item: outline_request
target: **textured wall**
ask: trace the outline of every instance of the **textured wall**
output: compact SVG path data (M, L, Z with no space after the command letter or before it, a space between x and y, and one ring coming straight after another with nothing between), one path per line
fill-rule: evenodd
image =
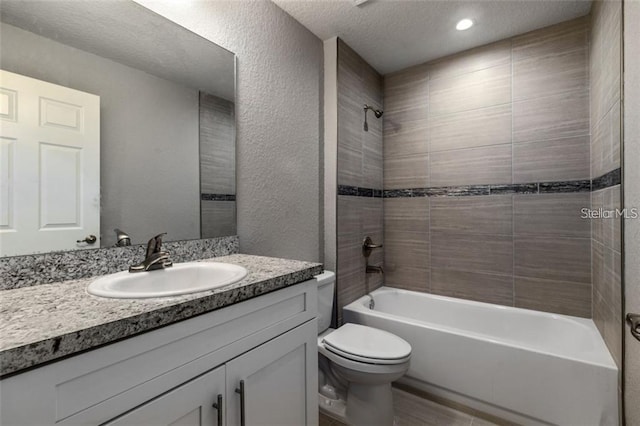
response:
M590 222L580 218L581 208L589 206L589 137L588 18L580 18L384 76L385 115L384 128L385 249L386 283L393 286L498 304L591 317Z
M237 55L237 81L236 104L237 130L237 213L241 252L316 261L322 257L322 197L320 161L322 148L322 42L300 24L272 3L267 1L233 1L193 2L179 6L172 0L138 0L138 2L231 51Z
M337 204L337 306L340 308L381 285L383 281L382 274L366 274L366 261L362 253L362 244L365 237L370 236L375 243L381 243L383 238L383 216L382 183L383 179L382 154L383 148L382 119L377 119L371 111L368 112L368 131L363 131L364 115L363 105L368 104L379 110L383 108L382 89L382 77L355 52L342 41L337 39L337 105L338 109L337 168L338 197ZM377 248L368 260L370 265L382 266L383 260L383 250ZM342 309L338 309L338 321L341 322ZM375 197L373 189L378 190Z
M620 168L621 160L621 91L622 1L595 1L592 9L590 51L591 125L591 178L596 179ZM593 318L618 366L622 366L622 328L621 241L621 219L614 217L608 218L596 218L592 220L592 273L593 295ZM594 191L592 195L592 208L615 212L621 205L621 194L619 182L618 184Z
M2 69L101 96L101 124L101 247L109 247L116 243L114 228L120 228L129 233L134 244L143 243L160 232L168 232L168 240L193 239L200 236L198 156L198 92L127 66L65 45L6 24L2 24ZM139 203L142 196L145 204Z
M624 85L624 181L631 184L624 185L625 207L633 207L640 208L640 178L640 120L636 119L640 116L640 55L640 2L625 1L624 6L624 68L625 72ZM624 230L625 252L625 264L624 281L626 312L640 313L640 219L625 220ZM625 365L624 376L626 421L628 425L640 425L640 405L637 400L640 393L640 342L632 338L627 327L625 327Z

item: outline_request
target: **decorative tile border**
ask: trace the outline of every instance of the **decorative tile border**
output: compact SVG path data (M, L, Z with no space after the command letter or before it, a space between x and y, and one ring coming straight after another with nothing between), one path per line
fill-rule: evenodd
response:
M234 194L223 194L205 193L201 193L201 200L204 201L236 201L236 195Z
M593 180L586 179L582 180L544 182L513 184L467 185L442 187L410 188L386 190L381 190L340 185L338 187L338 195L342 195L366 197L377 197L381 193L384 198L438 197L461 196L478 196L512 194L539 194L589 192L621 184L621 171L619 168Z
M350 186L348 185L338 185L338 195L343 195L364 197L368 197L381 198L383 195L383 190L370 188Z
M591 192L591 180L581 180L579 181L571 181L549 182L539 183L539 193L562 193L585 192Z
M0 290L7 290L43 284L85 278L112 273L125 270L132 264L140 262L144 257L145 245L135 245L126 247L114 247L50 253L0 258ZM184 262L235 254L239 252L239 242L237 236L215 238L165 242L162 248L170 253L173 262Z
M592 181L592 190L594 191L607 188L613 186L621 184L621 167L611 171L597 178Z

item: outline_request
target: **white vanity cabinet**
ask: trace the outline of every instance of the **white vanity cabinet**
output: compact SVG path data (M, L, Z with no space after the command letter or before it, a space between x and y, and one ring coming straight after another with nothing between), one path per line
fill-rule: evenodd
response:
M316 280L310 280L100 348L0 380L1 409L0 425L99 425L226 425L241 426L276 425L281 426L316 425L318 421L317 398L317 361Z
M220 401L224 402L225 382L225 367L221 366L192 380L121 416L112 421L107 422L105 426L151 425L158 426L169 425L194 426L215 425L224 426L224 410L220 412L220 417L218 417L218 406L214 408L213 404L218 402L218 395L220 395Z

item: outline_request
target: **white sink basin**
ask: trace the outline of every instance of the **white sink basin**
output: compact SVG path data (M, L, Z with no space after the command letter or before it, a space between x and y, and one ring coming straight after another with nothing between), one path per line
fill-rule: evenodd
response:
M199 263L181 263L165 269L143 272L132 273L125 271L104 276L92 282L87 289L88 293L98 296L112 298L145 298L174 296L205 291L231 284L240 281L247 275L247 271L244 267L232 264L215 262Z

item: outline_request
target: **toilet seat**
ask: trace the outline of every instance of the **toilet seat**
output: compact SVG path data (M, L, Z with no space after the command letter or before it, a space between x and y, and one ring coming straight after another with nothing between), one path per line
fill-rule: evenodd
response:
M353 361L371 364L393 365L407 362L411 354L411 346L403 339L391 333L363 325L347 323L336 330L324 336L322 340L325 349L339 356Z

